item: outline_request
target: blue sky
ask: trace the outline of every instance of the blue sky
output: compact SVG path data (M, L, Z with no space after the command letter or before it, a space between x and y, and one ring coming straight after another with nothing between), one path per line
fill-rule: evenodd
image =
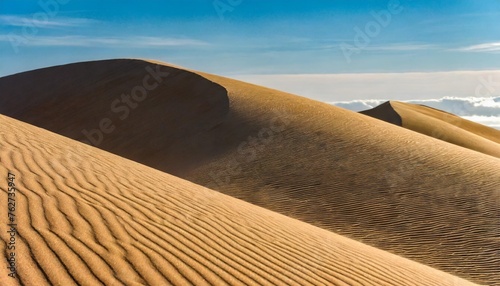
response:
M392 14L388 25L379 29L374 37L368 36L370 42L347 60L341 48L343 43L355 47L356 26L363 32L368 23L376 21L371 12L387 11L391 0L298 1L219 0L143 1L45 0L40 3L50 3L47 11L36 1L20 0L14 1L0 0L0 40L1 58L0 76L40 67L69 62L94 59L122 57L152 58L210 72L222 74L331 73L426 71L474 70L497 69L500 65L500 0L446 0L416 1L400 0L401 13ZM214 3L227 11L218 13Z
M289 1L225 0L102 1L88 0L0 0L0 76L43 67L73 62L109 58L151 58L199 70L229 76L299 74L342 74L468 71L500 70L500 0L349 0L341 1L331 0ZM310 96L326 101L335 99L318 94Z

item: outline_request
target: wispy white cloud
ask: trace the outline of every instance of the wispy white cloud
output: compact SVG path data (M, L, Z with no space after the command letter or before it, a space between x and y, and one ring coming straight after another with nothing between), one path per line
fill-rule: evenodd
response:
M39 36L23 39L20 43L25 46L52 47L97 47L124 48L135 47L144 48L148 47L153 48L171 47L190 46L208 46L209 43L195 39L183 38L155 37L138 36L122 37L98 37L75 35L70 36ZM12 35L0 35L0 42L10 42L12 39Z
M425 44L403 43L393 43L395 44L377 45L370 45L366 47L359 48L366 51L382 51L395 52L402 51L400 52L407 51L415 51L432 50L443 49L440 46L432 44ZM319 49L341 49L343 43L348 42L350 39L346 39L342 40L340 39L335 42L330 44L325 44L319 45Z
M24 27L34 26L40 28L47 28L70 27L78 27L90 25L99 23L100 21L94 19L82 18L78 18L58 17L53 19L47 15L45 18L31 16L31 17L26 16L14 15L0 15L0 24L5 26Z
M135 41L137 45L153 47L152 46L162 47L167 46L206 46L211 45L207 42L195 39L183 38L174 38L154 37L150 37L142 36L140 37L132 37L131 39ZM129 38L125 40L130 40Z
M439 47L435 45L429 44L390 44L392 45L376 46L369 46L363 49L366 49L364 50L379 51L410 51L423 50L438 49Z
M455 51L470 52L492 52L499 53L500 51L500 42L492 42L490 43L486 43L475 45L468 46L455 49Z

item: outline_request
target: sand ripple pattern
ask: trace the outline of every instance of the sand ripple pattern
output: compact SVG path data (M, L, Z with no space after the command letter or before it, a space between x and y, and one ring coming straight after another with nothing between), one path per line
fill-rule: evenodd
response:
M19 279L15 281L4 273L0 274L1 285L272 285L473 285L456 277L342 237L310 225L249 204L144 166L11 119L0 115L0 173L4 175L9 171L16 173L19 188L17 198ZM6 200L6 186L0 182L0 201ZM7 269L6 260L0 261L0 269ZM4 242L9 239L3 230L0 236ZM2 253L8 253L3 242L0 246ZM72 153L73 163L67 160L67 153ZM1 208L1 216L6 218L5 208Z
M500 285L500 174L500 159L487 155L356 113L280 92L205 74L210 79L221 84L228 90L231 106L227 121L219 127L221 139L228 130L245 130L246 134L222 156L218 156L194 170L184 178L249 202L374 246L481 284ZM268 143L255 144L256 159L244 155L239 148L248 136L258 137L259 132L267 127L277 110L286 110L288 124L283 131L275 134ZM239 128L232 127L233 122L239 122Z
M0 78L0 113L83 142L82 130L96 128L103 117L112 117L117 129L106 136L99 148L270 210L452 274L481 284L500 285L500 159L461 147L363 115L301 97L213 75L140 60L109 60L65 65ZM242 216L243 204L215 195L217 202L206 205L204 197L183 189L190 199L173 204L176 193L185 183L165 178L165 174L149 176L150 170L131 168L121 160L109 159L97 150L79 145L66 143L51 145L41 140L45 135L27 137L29 141L9 137L19 133L11 128L1 143L16 152L2 155L11 168L23 166L23 183L34 191L26 200L34 211L32 222L37 232L29 237L54 247L79 248L82 259L101 261L90 254L97 253L108 265L101 262L99 270L110 268L119 273L144 269L151 272L143 277L153 277L159 273L180 273L181 277L204 277L213 271L227 283L224 277L252 276L267 277L254 283L287 284L328 283L316 277L333 269L350 279L346 284L385 284L374 278L348 271L360 261L350 257L347 268L340 268L330 259L317 261L322 253L340 257L337 249L319 247L305 235L304 226L291 227L289 220L264 219L267 215ZM198 236L200 240L217 242L204 250L221 246L232 254L232 262L222 259L227 253L220 252L215 262L200 252L176 251L182 248L172 242L159 244L167 238L186 243L187 239L173 235L182 229L168 230L173 220L164 214L176 209L172 204L178 207L179 219L193 229L202 221L216 228L231 241L245 229L265 229L262 240L252 248L246 244L236 250L252 256L243 258L219 236ZM117 119L108 105L122 93L130 93L149 74L148 67L169 72L169 76L124 120ZM140 263L135 265L131 257L146 259L154 266L168 254L173 254L166 264L154 271ZM78 242L70 237L83 237L97 229L92 239ZM427 119L414 120L420 127L437 125ZM70 262L74 257L56 253L50 257ZM271 260L257 249L270 253L283 253ZM142 241L143 231L159 234ZM194 214L184 210L183 205L202 210ZM243 223L243 229L223 223L227 221ZM86 217L87 213L96 214L102 224ZM302 259L308 266L290 266ZM61 267L53 258L46 262ZM155 244L160 245L166 252L157 251ZM131 261L116 266L113 261ZM264 211L251 208L250 213L260 213ZM244 233L249 242L256 237ZM469 130L478 131L476 127L463 125ZM203 224L206 235L212 229ZM108 212L106 206L119 205ZM311 253L302 248L310 244ZM413 285L399 280L398 285ZM85 227L73 227L84 221ZM62 263L68 270L77 269ZM191 185L185 189L200 189ZM219 279L208 283L222 283ZM138 219L151 216L152 220Z

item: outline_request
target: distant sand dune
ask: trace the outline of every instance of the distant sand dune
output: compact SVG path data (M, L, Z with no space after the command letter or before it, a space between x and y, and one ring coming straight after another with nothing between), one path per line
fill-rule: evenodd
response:
M115 60L67 65L24 73L0 79L0 112L69 137L84 141L81 130L96 128L103 117L111 117L116 124L116 131L106 135L101 148L232 196L428 265L478 283L500 286L499 228L500 210L500 159L457 146L360 114L297 96L213 75L134 60ZM123 93L130 92L148 73L144 70L150 65L173 74L121 122L109 109L109 104ZM31 98L41 98L35 102L17 100Z
M0 285L189 285L402 285L475 285L464 280L307 224L213 191L175 177L0 115L0 172L4 178L9 170L15 174L18 187L15 212L18 226L16 256L19 281L6 276L7 263L5 259L0 261ZM0 185L0 200L6 202L7 190L3 181ZM2 230L0 237L6 243L9 239L9 234ZM7 254L6 244L1 243L0 250ZM2 217L8 217L3 206L0 213ZM72 154L73 161L68 161L68 154Z
M441 140L480 152L500 158L500 131L462 118L446 112L425 106L406 103L402 102L392 101L383 104L375 108L361 112L362 113L409 129Z

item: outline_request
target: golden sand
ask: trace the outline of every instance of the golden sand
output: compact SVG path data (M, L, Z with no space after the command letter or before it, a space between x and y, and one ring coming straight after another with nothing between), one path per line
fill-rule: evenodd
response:
M500 158L500 131L462 118L453 114L421 105L392 101L387 102L376 108L362 112L363 113L382 120L393 123L414 131L466 148Z
M5 273L8 266L5 260L0 261L3 272L0 276L1 285L198 285L474 285L467 281L304 223L205 188L156 170L0 115L0 173L6 176L8 172L15 174L18 188L15 198L16 204L17 241L15 250L6 250L6 244L0 244L2 253L15 252L18 265L15 279L8 277ZM2 202L7 201L7 189L2 183L0 197ZM9 240L7 232L2 231L0 237L5 243ZM0 215L6 218L5 208L1 209Z
M97 147L79 150L75 154L94 152L83 157L99 161L104 153L96 149L102 149L286 216L311 224L330 234L336 233L480 284L500 285L499 229L500 159L443 141L360 114L301 97L217 76L140 60L113 60L66 65L0 78L0 89L11 96L0 96L0 113L80 141L87 140L81 131L97 129L104 118L109 118L116 129L103 135L103 140ZM136 105L124 119L111 108L111 104L144 83L148 66L169 74L158 87L148 92L147 98ZM132 184L129 180L139 180L132 168L124 167L127 171L109 182L119 194ZM93 180L76 190L83 191L90 187L109 189L108 184ZM284 231L283 241L297 235L280 223L271 224ZM220 212L227 213L224 207L202 213L218 221ZM77 166L69 169L78 174L94 173L92 166L81 169ZM395 285L421 285L421 280L411 276L411 282L394 282ZM56 190L60 186L51 182L58 171L42 181ZM203 203L193 195L202 187L197 186L189 195L202 207ZM365 279L355 274L348 284ZM278 259L267 265L289 265ZM107 164L105 170L116 168L115 164ZM266 223L267 218L261 217L254 221ZM388 281L373 280L376 286ZM323 269L312 266L311 273ZM167 210L148 208L160 213ZM168 183L169 188L174 188L177 183ZM306 239L294 243L299 247ZM294 252L299 250L292 246L289 250ZM248 264L256 268L259 263ZM328 265L334 262L325 260Z

